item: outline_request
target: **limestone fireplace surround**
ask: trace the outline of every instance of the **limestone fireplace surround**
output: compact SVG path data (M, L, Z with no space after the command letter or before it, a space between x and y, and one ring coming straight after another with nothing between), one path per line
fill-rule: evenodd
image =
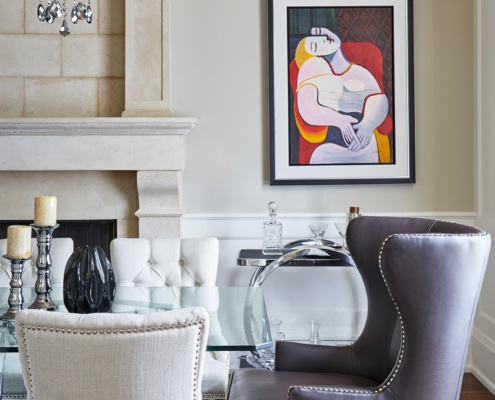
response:
M149 238L166 237L181 237L182 197L182 172L185 166L185 152L186 136L197 124L197 119L188 117L174 117L170 110L169 85L169 0L159 0L148 2L144 8L141 0L125 0L125 109L121 118L0 118L0 171L136 171L139 208L135 214L139 219L139 237ZM3 205L0 214L11 216L9 209L13 204ZM14 195L15 189L8 188L8 192Z
M121 118L86 118L82 119L60 118L45 118L0 119L0 171L136 171L139 206L136 215L139 219L139 236L148 238L163 237L179 237L181 232L182 198L182 172L185 166L185 147L187 135L198 122L193 118L164 118L125 117Z

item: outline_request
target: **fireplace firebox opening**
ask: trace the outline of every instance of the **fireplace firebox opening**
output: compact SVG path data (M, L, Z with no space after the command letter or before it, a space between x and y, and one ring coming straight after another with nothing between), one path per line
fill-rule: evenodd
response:
M74 249L87 245L92 248L96 246L101 247L110 259L110 241L117 237L117 220L62 220L56 222L60 225L53 233L53 238L70 237L74 243ZM0 238L6 238L8 225L31 225L33 221L20 220L12 221L14 220L5 221L0 221ZM32 230L32 237L36 237L34 230Z

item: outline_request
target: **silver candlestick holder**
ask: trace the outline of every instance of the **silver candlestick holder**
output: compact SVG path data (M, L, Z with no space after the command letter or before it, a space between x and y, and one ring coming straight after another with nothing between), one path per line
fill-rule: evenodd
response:
M34 302L28 307L31 309L39 309L51 311L58 309L58 305L51 300L50 293L52 289L51 279L50 277L51 273L50 269L52 264L51 260L50 251L53 231L60 225L58 224L47 226L40 226L33 224L29 225L35 230L37 237L38 256L36 261L37 271L37 280L35 285L35 289L37 296Z
M13 321L18 311L22 309L23 304L24 300L22 290L22 274L24 266L24 262L32 258L13 258L6 255L2 256L11 263L10 295L9 294L8 302L9 308L7 312L0 316L0 320L7 321Z

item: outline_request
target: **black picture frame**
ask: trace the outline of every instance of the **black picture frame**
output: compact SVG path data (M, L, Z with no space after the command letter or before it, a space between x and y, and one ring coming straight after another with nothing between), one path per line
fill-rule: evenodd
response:
M411 0L268 0L269 72L269 112L270 185L310 185L415 183L414 69L413 62L413 5Z

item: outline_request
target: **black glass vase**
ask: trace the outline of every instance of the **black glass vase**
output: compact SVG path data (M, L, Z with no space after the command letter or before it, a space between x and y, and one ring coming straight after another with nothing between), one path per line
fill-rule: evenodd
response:
M114 274L110 262L105 253L101 248L97 246L92 250L88 245L82 248L78 247L71 256L67 262L64 274L63 287L63 297L65 306L69 312L82 314L102 312L107 312L110 308L114 299L116 287Z

